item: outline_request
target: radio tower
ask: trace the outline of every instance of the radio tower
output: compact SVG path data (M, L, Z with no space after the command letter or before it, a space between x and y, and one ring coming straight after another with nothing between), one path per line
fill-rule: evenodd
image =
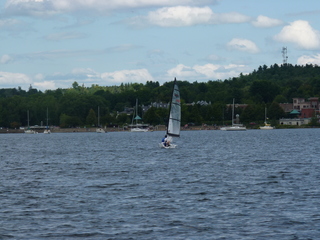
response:
M287 54L287 49L288 48L284 47L282 49L283 63L284 66L285 64L286 66L288 57Z

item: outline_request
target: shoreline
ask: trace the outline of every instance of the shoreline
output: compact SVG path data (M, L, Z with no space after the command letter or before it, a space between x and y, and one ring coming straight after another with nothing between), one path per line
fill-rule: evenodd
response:
M81 133L88 132L96 133L97 128L93 127L95 128L50 128L51 133ZM25 129L0 129L0 134L15 133L20 133L24 134ZM209 127L204 128L200 126L196 127L192 126L194 127L185 128L181 128L181 131L205 130L219 130L219 128L207 128ZM130 129L126 128L127 129L121 128L117 128L113 127L115 128L105 128L103 129L107 132L105 133L112 132L130 132ZM167 127L160 125L162 126L157 126L149 130L149 132L158 131L165 131ZM32 129L39 133L43 133L44 129Z
M96 128L50 128L51 133L82 133L89 132L96 133ZM220 127L213 127L192 126L194 127L182 128L181 127L181 131L190 131L209 130L220 130ZM24 129L0 129L0 134L10 134L8 133L24 134ZM112 132L130 132L130 129L126 128L127 129L121 128L105 128L103 129L107 132L105 133ZM274 128L277 129L303 129L316 128L320 128L316 126L300 127L302 126L298 127L284 127ZM164 131L166 130L165 126L160 125L162 126L157 126L152 129L149 130L149 132L158 131ZM43 133L44 129L33 129L40 134ZM246 129L249 130L260 130L257 128L252 128L250 129Z

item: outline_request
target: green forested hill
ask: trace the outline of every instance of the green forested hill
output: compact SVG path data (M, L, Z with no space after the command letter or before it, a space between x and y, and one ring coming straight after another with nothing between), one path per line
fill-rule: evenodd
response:
M276 64L269 67L261 66L256 70L249 74L225 80L209 81L205 83L199 82L178 81L182 99L182 124L193 122L197 124L218 124L227 123L231 118L231 110L226 107L235 98L236 103L248 104L248 107L243 110L239 108L237 110L243 123L247 124L251 122L262 122L264 118L264 108L268 107L268 118L275 120L286 115L277 103L292 102L292 97L320 97L320 67L315 65L298 66L289 64L280 66ZM45 125L47 107L49 112L49 124L62 127L77 126L92 126L97 124L97 110L100 106L100 122L105 125L122 125L131 122L131 117L126 114L119 114L125 107L130 108L134 106L137 98L139 99L139 104L148 105L152 102L169 102L172 82L168 82L160 86L158 82L149 81L145 84L130 83L119 86L103 86L93 85L89 87L80 86L76 81L69 89L48 90L44 92L31 88L26 92L20 88L8 89L0 89L0 127L9 127L14 128L27 125L27 109L30 113L30 125ZM167 113L166 109L150 108L143 116L144 121L153 125L164 124ZM197 104L192 105L188 103L195 103L199 101L205 101L212 104L205 106Z

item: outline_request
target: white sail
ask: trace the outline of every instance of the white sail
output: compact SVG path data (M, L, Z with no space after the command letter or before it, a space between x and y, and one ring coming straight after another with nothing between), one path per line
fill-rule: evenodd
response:
M174 86L173 89L172 98L170 104L170 108L169 119L167 129L167 135L170 136L179 137L180 135L181 115L181 109L180 96L180 92L175 78L174 82Z

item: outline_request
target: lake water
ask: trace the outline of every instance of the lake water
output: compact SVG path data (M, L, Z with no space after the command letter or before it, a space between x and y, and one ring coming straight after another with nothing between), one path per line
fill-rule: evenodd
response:
M29 135L25 134L0 134L0 239L154 239L237 239L263 240L268 239L279 240L320 239L320 129L295 129L293 130L250 130L243 132L209 131L183 131L180 138L175 140L179 147L175 149L159 149L158 144L165 133L161 132L133 133L129 132L112 132L104 134L90 133L62 133Z

